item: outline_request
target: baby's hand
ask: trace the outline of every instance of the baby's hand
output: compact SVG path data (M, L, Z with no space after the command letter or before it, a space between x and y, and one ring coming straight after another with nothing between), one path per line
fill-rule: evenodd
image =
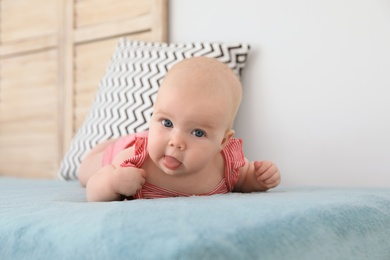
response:
M142 188L142 186L145 182L146 174L144 170L139 168L133 167L125 167L119 166L114 170L113 175L113 188L117 194L120 194L126 196L130 196L136 194L136 192Z
M269 161L256 161L254 162L255 172L256 178L259 184L266 190L273 188L280 184L281 178L280 173L276 165L273 163Z

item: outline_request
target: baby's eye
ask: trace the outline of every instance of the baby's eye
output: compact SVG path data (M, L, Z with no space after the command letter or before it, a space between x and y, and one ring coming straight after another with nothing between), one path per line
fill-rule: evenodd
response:
M163 119L161 122L163 126L169 128L173 127L173 123L168 119Z
M201 137L205 136L205 132L199 129L194 129L196 130L192 130L194 131L191 133L197 137Z

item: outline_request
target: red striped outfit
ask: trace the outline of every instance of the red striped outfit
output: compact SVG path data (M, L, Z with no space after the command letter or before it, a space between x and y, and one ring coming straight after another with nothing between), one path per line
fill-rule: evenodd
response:
M223 156L225 164L225 168L224 179L210 192L203 194L197 194L198 196L202 196L227 193L232 191L239 177L238 169L244 165L245 161L242 149L242 139L231 138L229 142L221 152ZM135 145L134 155L125 161L120 165L126 167L130 166L137 167L141 167L148 155L147 147L148 139L148 131L126 136L120 138L112 145L107 148L106 149L103 154L102 164L103 166L111 164L116 154L125 149L134 145ZM132 197L136 199L145 198L161 198L183 196L193 196L194 194L185 193L159 187L155 185L145 182L141 189Z

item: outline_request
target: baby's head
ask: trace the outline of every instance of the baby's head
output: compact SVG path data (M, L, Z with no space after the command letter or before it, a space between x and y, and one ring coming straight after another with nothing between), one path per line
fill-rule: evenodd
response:
M241 102L242 93L241 84L238 78L232 70L225 64L213 58L200 57L186 59L174 65L169 71L165 77L161 86L159 92L156 102L157 105L160 98L164 97L164 92L175 93L180 93L179 97L184 98L185 95L195 102L198 99L208 100L202 105L214 110L216 106L220 109L222 113L221 117L224 117L228 128L232 128L235 118Z
M230 68L215 59L201 57L186 59L174 65L167 74L160 88L154 107L154 112L149 125L149 138L148 149L150 158L167 174L178 175L183 175L200 172L212 163L234 134L231 128L241 100L241 86L239 80Z

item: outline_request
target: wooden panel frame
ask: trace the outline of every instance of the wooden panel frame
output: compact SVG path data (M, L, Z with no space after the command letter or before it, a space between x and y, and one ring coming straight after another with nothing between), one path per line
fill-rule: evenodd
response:
M77 58L76 48L81 50L84 48L77 48L91 43L125 36L135 39L163 42L167 42L168 12L168 0L106 0L51 0L51 6L57 8L56 15L57 28L34 34L29 31L23 38L23 33L16 32L14 39L10 36L8 41L1 41L1 30L0 34L0 61L4 59L10 59L41 52L53 51L57 52L57 68L54 72L57 76L58 85L55 98L58 116L54 134L57 138L56 147L56 162L53 162L58 166L68 148L72 138L80 121L76 123L75 108L76 93L75 88L76 65ZM142 4L142 11L135 11L133 16L121 11L117 18L113 16L100 23L98 16L83 23L77 23L77 6L91 4L116 4L122 5L131 4L135 9L138 3ZM49 176L56 177L56 172L40 174L38 171L36 176L25 176L21 173L16 175L23 177L45 177ZM31 0L17 0L25 6L31 6ZM6 167L0 166L0 175L8 175ZM0 16L2 4L11 3L6 0L0 0ZM9 102L2 99L1 90L1 78L0 80L0 102ZM36 4L43 4L45 0L34 0ZM102 76L98 75L96 81L96 85ZM3 147L0 152L5 153L7 149ZM91 8L86 10L90 13L95 9ZM32 157L41 156L39 152ZM42 171L48 171L42 166ZM146 3L151 6L145 8ZM118 6L113 8L118 10ZM7 147L14 149L16 147Z
M68 14L74 12L75 6L74 2L63 0L63 5L62 9L65 11L63 23L64 30L62 33L64 36L63 47L62 45L63 53L64 65L62 78L64 86L61 88L64 92L65 101L62 104L63 118L61 124L63 127L63 137L61 158L68 149L75 130L74 109L74 95L75 91L74 86L74 61L75 45L92 41L96 41L108 38L140 33L140 32L151 31L151 36L150 41L166 42L168 37L167 25L168 13L168 0L149 0L152 7L151 13L145 16L131 18L126 20L121 19L116 21L112 21L108 23L100 24L87 27L75 28L74 16Z

